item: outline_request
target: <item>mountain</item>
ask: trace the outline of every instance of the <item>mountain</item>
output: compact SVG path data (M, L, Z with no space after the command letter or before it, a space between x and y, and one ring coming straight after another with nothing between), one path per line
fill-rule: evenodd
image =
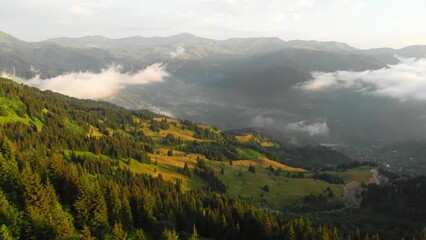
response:
M45 42L50 42L55 43L59 45L66 46L81 48L89 48L112 49L133 49L150 47L157 46L167 45L192 44L197 44L202 43L207 41L207 39L200 38L188 33L184 33L180 34L167 37L144 37L136 36L117 39L111 39L106 37L100 36L90 36L78 38L55 38L46 40Z
M161 82L126 87L108 100L130 109L148 108L155 111L166 112L178 118L213 124L223 129L250 128L260 128L267 127L274 130L284 139L293 137L302 143L320 143L377 144L404 141L420 140L422 130L426 129L425 123L420 120L426 113L421 103L414 101L403 102L398 99L364 93L375 89L371 86L353 91L341 88L330 91L302 91L300 86L314 79L318 72L322 77L326 73L333 74L340 71L347 71L349 75L364 71L366 75L375 70L385 70L380 72L390 72L394 65L405 61L394 56L417 57L424 55L424 46L413 46L401 49L380 49L360 50L343 43L295 40L291 41L284 41L278 38L235 38L224 40L217 40L201 38L188 33L167 37L133 37L118 39L112 39L100 36L77 38L58 38L35 43L27 43L8 36L3 39L10 39L0 44L0 68L5 72L26 79L39 75L42 80L69 73L87 71L97 73L112 65L120 65L120 73L127 73L131 75L153 64L163 64L169 76Z
M424 45L415 45L411 46L408 46L400 49L384 48L371 49L363 51L363 52L371 54L383 54L396 55L401 57L412 58L422 58L426 56L426 46Z
M4 33L0 33L0 69L4 72L16 75L22 78L31 78L38 74L43 78L55 77L67 72L86 71L91 71L96 72L107 65L112 63L112 59L110 53L99 49L93 49L85 50L60 46L55 44L42 42L31 43L25 42Z
M23 45L25 42L21 40L16 38L11 35L4 32L0 31L0 44L3 45L15 46L19 45Z
M123 65L124 71L137 71L154 62L167 62L172 65L178 66L184 61L203 61L208 60L217 61L259 56L261 61L265 54L277 55L285 53L290 64L298 66L307 63L318 66L314 69L320 71L343 70L373 69L388 64L394 64L398 62L394 55L405 57L420 57L425 55L426 49L422 46L412 46L397 50L391 49L381 49L359 50L343 43L296 40L284 41L278 38L234 38L226 40L215 40L197 37L189 33L184 33L168 37L143 37L137 36L117 39L113 39L101 36L90 36L78 38L56 38L34 43L25 42L5 33L0 33L0 40L0 70L15 74L21 77L28 78L35 75L31 68L36 69L42 78L53 77L67 72L78 71L90 71L97 72L113 63ZM341 59L337 62L332 60L333 56ZM348 63L352 68L344 67Z
M353 47L352 47L345 43L336 42L332 41L326 42L316 41L310 40L312 41L300 40L293 40L286 42L286 47L289 48L294 48L307 49L318 50L334 52L351 52L359 50Z

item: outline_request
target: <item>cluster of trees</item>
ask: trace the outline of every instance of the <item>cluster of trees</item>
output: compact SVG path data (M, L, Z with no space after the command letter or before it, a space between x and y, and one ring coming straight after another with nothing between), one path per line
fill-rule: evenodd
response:
M2 234L13 238L34 239L53 239L61 237L93 237L104 239L120 235L134 238L142 233L146 233L156 238L162 237L165 231L176 231L181 236L189 235L195 226L200 235L224 239L246 238L251 239L270 239L279 231L278 220L265 211L236 199L231 199L206 191L194 191L183 193L176 188L175 184L145 175L136 175L127 170L115 167L107 160L99 162L99 167L89 163L93 159L66 160L60 152L43 154L27 149L17 151L10 140L2 136L0 143L2 147L0 157L0 223ZM79 157L71 154L73 159Z
M272 152L275 151L275 147L263 147L259 142L252 138L248 142L244 143L240 142L238 144L240 147L245 148L251 149L262 154L272 160L279 161L279 157L276 153Z
M226 191L226 187L224 183L218 178L216 177L213 169L209 167L206 166L205 161L204 159L197 158L197 161L196 166L193 171L195 175L200 177L207 183L207 187L205 189L209 191L213 191L223 193L227 192Z
M164 139L163 137L163 145L168 146L178 146L182 144L183 144L183 140L181 138L177 137L176 137L172 134L168 133L165 137Z
M204 140L223 141L225 133L218 133L213 130L217 130L215 128L212 130L209 128L203 127L196 123L194 123L188 120L183 120L185 121L181 121L182 129L185 130L189 130L193 132L194 134L194 138L202 139Z
M191 153L196 153L201 154L212 160L223 161L229 159L238 159L238 152L235 144L228 141L219 142L213 141L215 142L203 142L194 140L194 141L189 143L185 146L181 147L180 150Z
M305 177L304 172L296 172L298 173L291 172L287 172L287 175L286 176L290 178L303 178Z
M276 176L282 176L283 172L284 171L280 168L275 169L271 164L268 168L268 170Z
M178 172L188 177L192 177L190 176L192 175L187 163L185 163L183 168L178 167L180 168L178 168Z
M296 146L286 145L282 144L279 148L269 148L269 152L270 151L279 157L279 161L284 164L288 164L310 170L321 169L325 166L331 166L342 163L354 161L344 154L336 151L328 147L318 145L312 146Z
M222 134L219 134L215 132L208 128L204 128L200 127L197 124L197 126L194 130L194 137L200 139L208 140L221 141L223 140L223 138Z
M335 170L347 170L360 167L363 166L378 167L378 164L374 162L368 161L362 161L364 162L358 161L353 161L348 163L344 163L338 164L335 168Z
M248 171L254 174L256 173L256 169L255 168L251 163L248 168Z
M391 216L395 216L401 218L408 218L417 221L424 221L426 218L426 176L419 176L417 177L403 178L394 180L387 184L379 185L373 184L369 184L364 198L361 204L361 208L369 209Z
M152 119L150 122L150 130L154 132L160 132L160 130L168 130L170 126L169 125L166 118L165 118L160 121L157 121Z
M334 174L332 174L325 172L316 172L312 177L312 178L317 179L323 180L329 183L334 184L344 184L344 180L339 176Z

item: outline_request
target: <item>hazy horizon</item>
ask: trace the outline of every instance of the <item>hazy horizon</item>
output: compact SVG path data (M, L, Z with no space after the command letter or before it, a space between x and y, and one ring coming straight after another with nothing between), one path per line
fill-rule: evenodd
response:
M58 37L75 37L100 35L112 38L119 38L133 36L168 36L186 32L205 38L220 39L258 37L278 37L286 41L294 39L343 42L361 49L384 47L400 48L410 45L426 44L426 32L418 26L426 22L426 17L421 10L426 8L426 3L418 0L367 1L363 0L339 0L335 1L325 0L272 1L265 3L261 1L233 0L208 0L198 1L188 0L156 1L132 1L104 0L74 1L68 0L59 2L51 0L41 2L29 0L22 0L12 2L2 1L3 14L0 18L0 29L26 41L38 41Z

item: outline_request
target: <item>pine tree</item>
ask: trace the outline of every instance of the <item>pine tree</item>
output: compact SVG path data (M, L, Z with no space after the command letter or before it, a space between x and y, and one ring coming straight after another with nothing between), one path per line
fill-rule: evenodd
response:
M286 240L296 240L296 233L294 228L293 225L290 225L290 227L287 233Z
M112 240L127 240L127 233L123 230L122 225L122 224L116 222L112 230Z
M146 238L143 230L139 228L136 230L135 236L135 240L145 240Z
M81 235L80 240L94 240L97 238L93 237L92 237L89 227L87 225L83 225L83 229L81 231Z
M195 228L195 224L193 227L193 231L189 239L190 240L198 240L199 239L196 227Z
M63 211L61 206L58 201L53 185L49 181L44 185L41 181L40 176L32 171L27 163L22 173L23 177L25 208L25 211L32 223L32 227L28 233L32 237L43 239L62 236L73 236L75 232L74 227L67 213Z
M380 238L379 234L376 234L372 236L372 240L380 240Z
M7 226L3 224L3 225L0 226L0 239L3 240L12 240L16 239L12 236L12 234Z
M161 240L179 240L179 239L178 235L174 229L169 230L171 229L166 228L161 235Z
M426 240L426 226L422 231L420 239L422 240Z
M361 240L361 237L360 230L357 228L355 233L354 240Z
M3 223L7 225L8 231L13 237L17 238L20 236L22 219L22 213L18 211L15 207L11 205L4 194L0 190L0 221L3 225Z
M108 219L107 206L103 195L100 188L95 184L91 190L86 185L82 185L77 199L74 204L74 208L77 214L76 218L76 222L81 225L85 224L89 227L92 234L99 238L103 237L109 230Z
M12 144L9 139L5 137L1 141L1 147L0 147L2 155L3 155L6 160L10 161L14 161L15 159L15 155Z

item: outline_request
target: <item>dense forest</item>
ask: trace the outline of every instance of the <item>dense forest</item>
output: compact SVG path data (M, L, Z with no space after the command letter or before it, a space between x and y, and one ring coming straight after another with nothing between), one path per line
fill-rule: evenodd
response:
M42 91L6 80L0 79L0 193L0 239L196 239L200 238L231 239L329 239L333 240L348 239L380 239L379 235L358 230L344 231L329 225L322 225L312 222L308 218L300 217L289 219L276 212L250 204L240 199L225 196L226 187L200 159L195 169L185 167L181 171L186 175L195 175L203 179L209 186L202 190L182 191L179 181L173 182L164 180L160 172L156 178L146 174L138 174L120 166L130 159L149 164L154 164L148 154L157 151L158 143L136 127L141 124L149 124L152 131L169 127L168 123L153 121L155 114L144 111L129 111L107 103L72 98L48 91ZM178 146L182 150L201 154L208 158L220 161L236 158L236 142L233 136L203 129L186 122L185 127L193 130L199 138L216 141L212 142L191 142L182 146L182 140L169 135L162 140L165 146ZM415 185L407 190L406 183L397 188L401 195L424 188L425 184ZM418 217L409 211L396 209L395 214ZM369 188L368 192L373 191L379 196L390 190ZM418 232L417 239L426 239L426 232ZM373 207L374 201L367 198L364 205ZM420 199L412 204L421 205L424 195L419 195ZM386 200L390 203L396 200L389 196ZM411 204L407 198L405 202Z

